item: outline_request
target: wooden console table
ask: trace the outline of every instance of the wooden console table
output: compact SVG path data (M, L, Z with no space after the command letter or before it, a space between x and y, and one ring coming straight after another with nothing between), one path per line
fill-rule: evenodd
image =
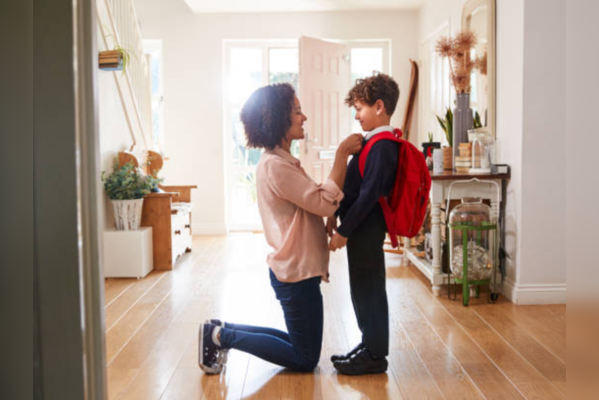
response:
M500 212L505 194L505 185L510 177L510 173L502 174L466 174L449 171L445 171L441 174L431 174L432 183L431 194L432 235L433 257L432 263L415 255L415 249L411 247L410 240L405 240L405 246L404 253L408 260L420 270L431 282L434 295L439 297L441 286L444 282L444 273L442 272L441 251L441 205L447 201L449 187L453 181L465 181L475 178L487 181L495 181L501 189L500 193L499 204L497 202L496 188L486 183L474 182L464 185L454 185L451 192L451 199L460 199L464 197L478 197L491 200L492 217L499 218L504 214ZM502 237L504 232L499 232Z
M164 186L159 187L166 192L159 193L150 193L144 197L141 225L153 227L153 256L154 268L160 270L171 270L179 256L192 250L191 213L191 190L198 187L194 185L172 186Z

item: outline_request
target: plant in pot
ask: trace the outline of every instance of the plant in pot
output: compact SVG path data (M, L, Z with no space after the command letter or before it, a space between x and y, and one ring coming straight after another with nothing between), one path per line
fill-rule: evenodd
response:
M163 179L150 175L144 175L139 168L136 168L129 162L119 167L118 159L114 161L113 172L107 175L102 171L102 180L104 184L104 190L112 202L113 206L116 228L118 230L135 230L139 229L144 196L150 193Z
M122 71L124 74L131 60L131 52L128 50L117 44L115 44L112 50L101 51L99 54L99 65L100 69L107 71Z
M443 148L443 165L445 170L449 170L453 169L453 114L452 110L448 107L445 114L443 118L437 115L436 117L441 127L445 133L446 140L449 145Z
M442 143L433 141L433 133L429 131L428 134L428 142L424 142L422 143L423 151L423 155L425 156L425 160L427 160L427 165L429 165L430 163L429 169L432 169L432 152L434 148L441 148L441 144Z

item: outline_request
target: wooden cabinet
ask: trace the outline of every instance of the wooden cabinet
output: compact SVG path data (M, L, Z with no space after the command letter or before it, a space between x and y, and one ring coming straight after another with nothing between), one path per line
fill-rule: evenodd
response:
M179 256L192 250L191 214L191 190L198 186L160 186L164 193L152 193L144 197L141 225L153 227L153 254L154 268L160 270L171 270Z

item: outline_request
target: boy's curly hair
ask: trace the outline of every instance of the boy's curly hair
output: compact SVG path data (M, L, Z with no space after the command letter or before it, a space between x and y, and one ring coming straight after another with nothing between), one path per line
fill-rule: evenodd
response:
M344 102L350 107L354 106L356 101L366 104L370 106L374 105L377 100L382 100L385 106L385 110L388 116L392 116L395 110L399 97L400 92L397 83L389 76L385 74L375 72L373 76L362 79L357 79L355 86L350 90Z
M291 115L294 102L295 92L292 86L288 83L284 83L265 86L256 90L249 98L243 106L240 117L243 124L247 141L247 147L272 149L281 143L291 125Z

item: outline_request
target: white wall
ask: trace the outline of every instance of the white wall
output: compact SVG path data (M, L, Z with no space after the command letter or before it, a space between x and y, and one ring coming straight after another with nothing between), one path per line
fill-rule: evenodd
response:
M459 30L462 6L465 1L463 0L426 0L421 9L419 15L419 38L425 38L445 22L449 21L450 29L454 33Z
M98 70L97 76L98 114L100 157L100 165L101 171L112 172L114 160L120 151L129 151L134 144L133 153L141 163L145 158L146 144L151 145L150 132L145 133L146 139L144 139L136 113L132 95L127 82L128 76L121 71L108 71ZM97 33L96 37L99 51L109 50L108 46L112 46L113 42L110 35L115 36L108 19L106 8L99 7ZM108 197L103 195L105 223L106 229L114 229L115 225L114 221L112 205ZM105 41L100 26L104 29L107 36Z
M101 170L107 173L111 172L114 159L120 151L129 150L133 142L115 79L115 73L110 71L105 71L99 70L97 75L98 83L98 114L100 141L100 154ZM112 206L107 196L104 196L104 205L105 227L108 229L114 229L115 224L113 215ZM101 35L99 28L97 34L99 51L106 50ZM116 72L119 79L121 72Z
M411 71L408 59L417 57L418 29L418 15L417 11L316 13L262 14L214 14L194 15L182 1L139 0L135 3L144 39L163 39L165 119L165 153L170 158L163 171L168 184L197 184L199 189L192 192L193 201L196 205L193 212L193 230L195 234L209 233L225 233L225 178L223 144L223 101L222 86L223 66L222 39L296 39L303 35L331 39L392 39L392 74L399 82L401 93L400 101L393 122L399 126L403 118ZM411 129L418 129L416 120Z
M542 303L565 302L566 266L560 235L565 223L565 166L556 160L563 159L563 144L560 140L565 133L564 111L565 81L565 9L561 0L496 0L497 48L497 126L498 161L511 165L512 176L507 189L506 214L506 238L505 247L510 257L507 261L507 283L503 292L516 303ZM452 34L460 29L462 7L466 0L428 0L420 14L420 34L423 38L449 19Z
M597 244L596 228L599 224L599 214L595 211L599 190L593 183L594 159L587 150L599 148L599 136L594 122L599 106L599 80L596 75L599 70L599 50L597 46L589 47L589 38L599 37L599 25L596 20L599 13L599 2L592 0L569 0L566 7L566 69L567 73L566 88L566 114L567 130L562 133L567 139L564 151L567 155L566 170L567 175L565 188L566 196L566 230L563 234L568 268L571 285L575 290L570 297L570 303L574 303L577 308L591 306L596 308L599 303L599 293L596 286L599 276L599 271L596 266L594 249ZM587 325L579 323L579 332L590 332ZM588 314L584 312L579 314L587 319Z
M523 105L523 56L524 5L522 0L500 0L496 2L497 51L496 66L497 70L496 99L496 110L497 154L499 162L507 164L511 167L511 178L507 187L505 210L505 241L504 245L509 257L506 261L507 274L506 278L507 282L505 294L514 301L518 301L513 293L517 281L521 257L522 193L521 177L522 173Z
M524 7L524 74L522 168L522 209L521 256L520 261L523 266L535 266L535 268L520 268L519 285L540 284L566 284L566 259L561 232L565 232L566 221L565 184L566 169L564 163L566 132L565 108L566 80L566 47L565 0L526 0Z

